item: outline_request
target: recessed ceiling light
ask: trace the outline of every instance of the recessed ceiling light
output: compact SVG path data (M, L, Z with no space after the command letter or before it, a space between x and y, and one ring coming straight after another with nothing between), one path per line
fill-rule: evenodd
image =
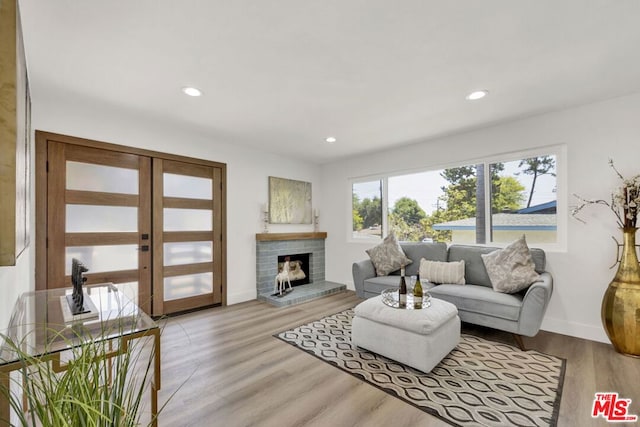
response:
M471 92L470 94L466 96L466 99L469 100L478 100L485 97L488 93L488 91L486 90L479 90L477 91Z
M330 136L331 137L327 137L325 140L327 143L332 144L336 142L338 140L334 137Z
M190 96L197 97L202 95L202 93L199 89L192 87L186 87L182 88L182 90L184 93Z

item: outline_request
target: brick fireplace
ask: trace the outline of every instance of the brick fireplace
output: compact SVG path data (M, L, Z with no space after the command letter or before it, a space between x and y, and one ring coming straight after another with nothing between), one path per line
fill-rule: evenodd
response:
M325 281L325 246L326 232L309 232L307 233L266 233L256 234L256 282L258 299L280 306L293 304L317 297L344 290L347 286ZM281 298L273 296L274 282L275 277L278 272L279 256L281 261L286 255L295 260L301 254L308 255L308 264L304 269L310 283L295 287L293 291Z

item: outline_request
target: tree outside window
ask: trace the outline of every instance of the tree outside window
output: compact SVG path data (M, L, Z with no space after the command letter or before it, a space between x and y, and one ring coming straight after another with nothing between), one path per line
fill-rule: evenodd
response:
M360 238L378 238L382 237L382 181L380 180L358 183L354 183L352 187L352 225L353 237Z

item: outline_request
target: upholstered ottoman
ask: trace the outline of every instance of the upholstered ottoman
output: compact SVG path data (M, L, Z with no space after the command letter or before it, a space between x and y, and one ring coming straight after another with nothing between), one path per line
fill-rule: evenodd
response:
M429 372L452 350L458 345L460 337L460 322L456 306L443 300L432 298L430 307L418 310L402 309L395 308L385 305L382 301L382 295L366 300L355 307L351 333L352 343L357 346L410 366L424 372Z

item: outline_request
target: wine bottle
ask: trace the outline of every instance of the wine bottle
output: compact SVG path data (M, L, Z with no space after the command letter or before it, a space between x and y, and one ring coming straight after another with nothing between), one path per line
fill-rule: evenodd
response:
M413 289L414 308L419 309L423 308L422 307L423 295L423 291L420 280L420 277L419 272L416 277L416 282Z
M400 308L404 308L406 307L407 295L407 289L406 282L404 274L401 275L399 290L399 306Z

